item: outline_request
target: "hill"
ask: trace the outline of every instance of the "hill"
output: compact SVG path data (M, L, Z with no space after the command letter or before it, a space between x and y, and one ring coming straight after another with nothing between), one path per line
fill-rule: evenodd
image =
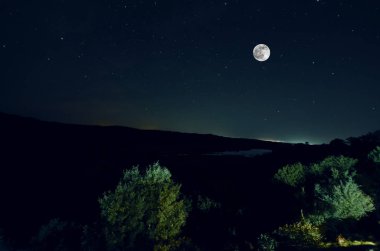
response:
M136 165L145 166L158 160L170 169L175 179L183 185L183 190L192 197L202 193L221 202L225 211L231 213L232 220L236 212L244 208L250 213L240 224L252 235L260 229L274 227L263 221L263 215L269 215L274 225L287 219L286 209L281 215L270 211L290 202L282 200L282 192L273 188L272 178L275 171L283 165L299 161L307 163L323 159L326 155L337 154L354 155L365 154L379 142L380 131L357 138L351 138L347 141L337 139L329 145L312 145L279 143L250 139L230 138L207 134L196 134L164 131L142 130L127 127L113 126L99 126L77 125L42 121L35 119L0 113L0 196L2 203L0 210L0 228L5 229L5 235L19 243L27 243L41 225L56 217L85 224L95 221L99 214L97 200L101 194L115 186L123 169ZM250 155L255 149L259 152L272 152L262 155ZM242 152L242 156L235 156L232 152ZM262 201L259 207L254 201ZM255 221L254 229L250 224Z
M64 217L86 221L92 220L97 214L96 210L89 210L97 207L97 197L116 183L122 170L133 165L142 165L179 156L187 156L200 155L205 153L257 149L275 150L289 145L250 139L238 139L223 137L207 134L197 134L163 131L141 130L127 127L113 126L98 126L76 125L42 121L35 119L0 113L0 195L3 201L0 210L0 228L7 229L10 235L22 236L21 225L26 236L31 234L42 222L46 222L52 217ZM179 174L193 179L188 174L191 170L180 170Z

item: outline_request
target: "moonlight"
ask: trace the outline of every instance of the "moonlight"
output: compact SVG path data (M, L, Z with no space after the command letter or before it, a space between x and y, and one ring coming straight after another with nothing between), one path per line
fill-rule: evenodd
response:
M259 44L255 46L253 50L253 54L254 58L258 61L266 61L270 56L270 50L268 46L264 44Z

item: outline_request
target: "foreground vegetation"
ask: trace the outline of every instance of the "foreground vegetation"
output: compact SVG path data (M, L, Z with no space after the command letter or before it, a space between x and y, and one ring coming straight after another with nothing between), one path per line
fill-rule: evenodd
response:
M299 203L299 217L292 223L281 226L272 232L260 235L258 239L258 250L295 249L330 248L334 247L377 246L377 240L378 236L374 227L368 220L378 221L378 214L380 194L378 186L380 163L380 146L368 153L368 159L360 163L357 159L341 156L331 156L318 163L313 163L307 166L299 163L284 166L277 171L274 176L275 181L289 187L289 192L293 193ZM362 222L367 220L364 228ZM373 215L376 210L376 216Z
M168 169L157 162L145 168L133 167L125 170L115 187L101 195L98 200L98 219L90 224L81 224L57 218L51 220L41 227L24 250L157 250L308 250L329 250L354 247L360 250L376 250L379 241L380 199L380 147L376 147L364 158L358 159L341 155L333 155L314 163L291 163L280 168L273 174L273 187L287 194L289 202L283 203L282 207L274 210L280 215L286 206L291 212L289 218L272 230L256 235L249 235L249 231L245 233L230 221L231 216L246 222L248 212L243 208L233 212L222 203L199 193L184 194L181 184L177 183ZM0 231L0 250L15 250L5 234ZM209 244L202 243L195 233L200 231L208 234L201 237ZM266 202L253 198L245 198L258 204ZM263 221L270 222L269 215L262 215ZM218 246L215 240L225 244Z

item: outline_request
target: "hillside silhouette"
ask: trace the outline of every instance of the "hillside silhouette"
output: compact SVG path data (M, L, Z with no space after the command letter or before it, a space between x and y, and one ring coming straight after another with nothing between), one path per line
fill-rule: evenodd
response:
M363 156L380 142L380 131L368 134L361 137L344 140L333 140L331 144L317 145L293 144L269 142L252 139L240 139L224 137L208 134L196 134L164 131L142 130L127 127L113 126L98 126L76 125L42 121L35 119L0 113L0 195L2 202L0 209L0 228L17 243L28 243L30 236L34 234L41 224L46 223L51 219L57 217L82 223L90 223L96 220L99 213L98 198L106 191L112 188L117 182L123 169L136 165L145 166L153 162L158 161L168 167L177 181L183 184L184 191L191 195L205 194L223 203L225 211L234 212L244 209L251 212L244 221L237 221L241 228L250 228L253 221L256 229L251 229L252 234L259 229L273 227L267 222L261 222L263 214L272 215L273 226L277 222L284 222L288 216L285 209L282 215L275 215L273 210L290 201L281 201L282 191L276 190L271 182L273 174L280 166L298 161L309 163L320 160L329 155L343 154L356 157ZM272 152L254 157L227 155L208 155L212 153L252 150L253 149L269 150ZM188 232L194 232L196 226L190 224ZM258 206L255 201L266 201ZM235 219L226 219L226 223ZM221 238L216 232L215 238Z

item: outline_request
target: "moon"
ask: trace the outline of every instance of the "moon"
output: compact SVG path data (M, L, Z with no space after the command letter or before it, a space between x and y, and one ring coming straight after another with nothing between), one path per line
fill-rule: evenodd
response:
M253 50L253 55L256 60L262 62L262 61L266 61L270 56L270 50L268 46L264 44L259 44L255 46Z

